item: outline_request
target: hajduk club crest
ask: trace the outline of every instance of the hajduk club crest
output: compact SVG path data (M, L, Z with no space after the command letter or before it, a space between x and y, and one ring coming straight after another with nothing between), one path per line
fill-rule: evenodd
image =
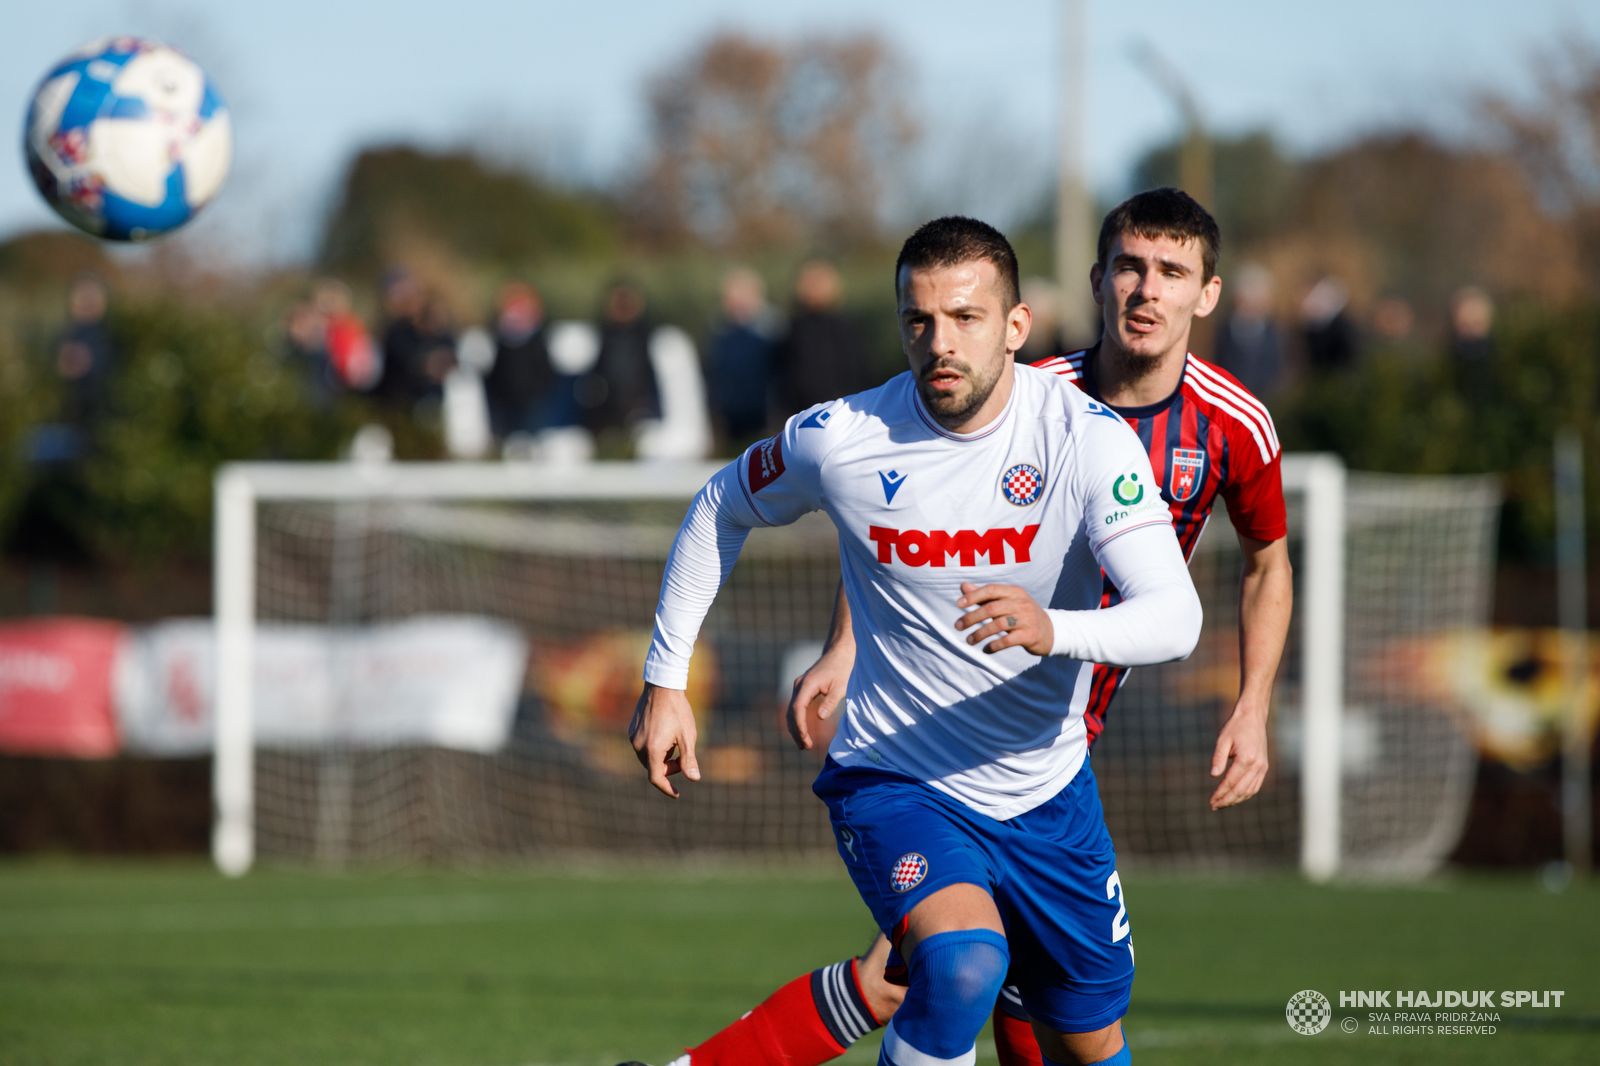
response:
M894 891L902 893L920 884L925 877L928 869L928 863L923 855L916 853L906 853L896 863L891 874L891 885Z
M1001 490L1004 497L1013 505L1026 506L1033 504L1039 497L1044 483L1043 475L1037 467L1027 463L1021 463L1013 466L1006 471L1001 480Z

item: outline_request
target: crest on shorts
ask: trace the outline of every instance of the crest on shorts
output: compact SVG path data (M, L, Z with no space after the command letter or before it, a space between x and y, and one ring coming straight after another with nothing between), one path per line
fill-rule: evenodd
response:
M904 892L918 885L925 878L929 864L923 855L916 853L906 853L896 862L891 875L891 885L895 892Z
M1183 502L1191 499L1197 494L1204 479L1206 459L1206 453L1201 450L1174 448L1171 453L1169 495L1174 502Z
M1005 472L1001 480L1001 490L1004 497L1013 505L1024 506L1033 504L1038 498L1042 490L1044 482L1043 475L1037 467L1026 463L1021 463L1013 466Z

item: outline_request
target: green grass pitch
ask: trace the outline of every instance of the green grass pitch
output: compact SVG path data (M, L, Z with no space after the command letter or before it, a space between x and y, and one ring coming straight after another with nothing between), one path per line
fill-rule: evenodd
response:
M199 863L94 863L58 860L0 863L0 1064L392 1066L605 1066L632 1057L659 1064L734 1018L787 978L865 947L872 932L866 912L836 868L609 867L335 876L273 869L230 883ZM1600 890L1543 893L1530 878L1455 878L1418 887L1311 887L1289 878L1232 882L1176 881L1135 873L1125 878L1140 965L1127 1030L1140 1064L1361 1063L1595 1063L1600 1054ZM1387 1036L1341 1033L1337 998L1338 989L1476 989L1564 989L1560 1010L1505 1010L1493 1036ZM1298 1036L1284 1022L1287 998L1310 987L1335 1000L1334 1024L1317 1037ZM840 1061L875 1062L876 1036ZM994 1061L987 1034L980 1041L980 1061Z

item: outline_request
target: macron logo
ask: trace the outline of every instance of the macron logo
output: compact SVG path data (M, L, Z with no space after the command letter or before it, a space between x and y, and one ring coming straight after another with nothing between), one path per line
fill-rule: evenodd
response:
M1119 422L1124 421L1121 417L1113 411L1093 401L1087 403L1087 409L1090 414L1106 417Z
M980 534L972 530L961 530L956 532L903 530L875 526L869 527L869 537L877 546L877 558L880 563L891 563L896 555L904 565L944 567L948 556L957 556L961 566L975 566L979 555L986 557L989 565L1003 565L1007 562L1006 547L1012 548L1012 562L1030 562L1030 547L1040 527L1037 523L1020 529L1010 528L992 529Z
M879 471L887 503L892 503L895 496L905 481L906 475L891 470L887 473Z

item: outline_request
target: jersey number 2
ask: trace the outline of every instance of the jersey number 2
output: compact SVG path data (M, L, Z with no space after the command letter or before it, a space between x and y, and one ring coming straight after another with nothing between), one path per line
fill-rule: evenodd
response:
M1106 881L1106 896L1107 900L1118 899L1119 906L1112 923L1112 942L1114 943L1129 935L1130 926L1126 919L1127 911L1125 899L1118 872L1113 871Z

